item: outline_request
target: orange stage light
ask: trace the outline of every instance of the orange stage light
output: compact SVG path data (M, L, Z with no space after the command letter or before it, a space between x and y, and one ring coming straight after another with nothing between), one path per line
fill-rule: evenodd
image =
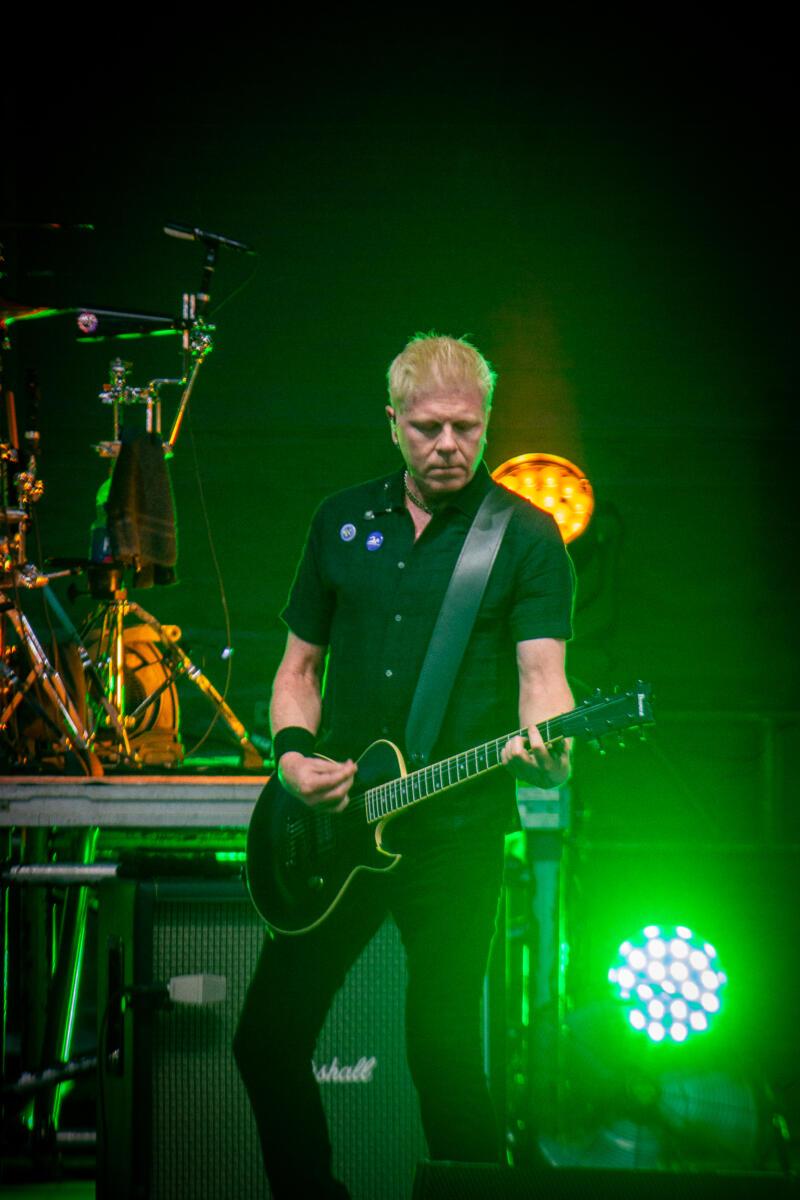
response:
M503 463L492 472L493 479L509 490L518 494L536 506L552 515L557 523L565 543L569 543L581 535L588 526L594 507L594 498L591 484L579 467L562 457L545 453L531 453L517 456Z

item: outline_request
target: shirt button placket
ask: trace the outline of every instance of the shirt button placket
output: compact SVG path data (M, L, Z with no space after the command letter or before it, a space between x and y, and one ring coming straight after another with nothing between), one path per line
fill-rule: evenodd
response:
M390 632L387 641L387 648L391 654L398 654L398 644L395 638L400 638L401 634L398 628L395 636ZM391 667L386 667L383 672L385 680L392 680L394 676L394 671ZM404 571L407 565L405 560L401 559L397 561L397 570ZM394 625L397 626L402 622L402 614L398 612L394 614ZM403 585L398 581L397 586L402 593Z

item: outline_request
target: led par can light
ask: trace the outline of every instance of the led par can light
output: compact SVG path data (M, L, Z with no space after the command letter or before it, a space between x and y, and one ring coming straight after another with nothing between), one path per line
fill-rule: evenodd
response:
M722 996L727 980L714 946L684 925L647 925L637 936L621 942L616 961L607 974L632 1030L645 1034L653 1043L682 1044L693 1036L707 1031L722 1008Z

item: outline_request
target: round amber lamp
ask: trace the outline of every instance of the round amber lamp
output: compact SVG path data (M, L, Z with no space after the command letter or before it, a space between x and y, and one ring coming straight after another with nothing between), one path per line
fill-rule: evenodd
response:
M594 506L593 490L589 481L579 467L562 457L545 453L528 453L509 459L494 470L491 475L495 481L553 516L558 525L565 543L569 543L581 535L588 526Z

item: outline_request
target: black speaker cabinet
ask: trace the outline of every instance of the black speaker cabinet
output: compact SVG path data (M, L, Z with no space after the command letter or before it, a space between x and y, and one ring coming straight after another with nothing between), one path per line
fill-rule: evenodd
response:
M480 1164L425 1162L418 1164L412 1200L642 1200L780 1200L798 1197L798 1180L775 1175L748 1173L694 1173L661 1171L572 1168L530 1171Z
M236 1020L265 934L240 880L163 880L104 883L100 896L98 949L101 1081L98 1091L98 1197L108 1200L267 1200L269 1194L250 1108L232 1056L231 1043ZM387 922L356 964L333 1005L314 1056L334 1144L336 1169L356 1200L409 1200L416 1162L426 1154L415 1092L406 1065L403 1032L405 969L399 937L393 923ZM191 974L223 975L228 983L224 1003L159 1009L137 1004L125 1011L112 999L122 985L166 982L173 976Z

